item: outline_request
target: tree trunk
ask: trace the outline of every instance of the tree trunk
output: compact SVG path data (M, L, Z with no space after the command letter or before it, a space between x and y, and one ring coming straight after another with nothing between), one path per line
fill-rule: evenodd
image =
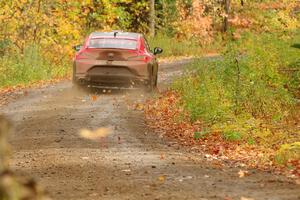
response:
M150 24L149 28L150 36L153 37L155 36L155 0L150 0Z
M224 0L225 13L224 22L223 31L226 32L227 32L227 31L229 28L229 24L228 20L230 11L230 0Z
M37 35L39 24L35 24L35 26L33 34L33 38L34 42L38 43L40 43L36 41L37 39ZM38 0L37 9L37 14L40 14L41 6L41 0Z

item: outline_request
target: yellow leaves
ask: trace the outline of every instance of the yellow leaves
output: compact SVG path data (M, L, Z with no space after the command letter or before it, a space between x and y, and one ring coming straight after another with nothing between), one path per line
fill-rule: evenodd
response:
M204 13L204 4L201 2L196 0L192 0L192 9L193 11L191 15L187 10L184 5L177 3L177 7L179 8L179 13L181 20L174 23L175 27L177 27L178 35L178 36L183 37L189 39L196 36L202 44L203 43L210 43L212 38L211 39L212 31L212 25L213 19L209 16L205 16Z
M134 106L134 110L139 110L140 111L144 110L144 104L140 103L138 103Z
M243 197L242 196L240 200L256 200L252 198Z
M285 164L289 161L298 160L300 160L300 142L296 142L291 144L286 144L282 145L278 151L276 153L276 161L281 164Z
M22 0L20 1L4 2L4 5L0 9L0 17L0 22L4 28L0 30L0 35L9 35L11 41L22 49L25 44L30 44L38 42L45 48L48 45L57 45L66 44L70 46L70 40L78 40L81 36L80 21L76 14L74 15L68 15L75 11L72 9L67 9L73 5L65 3L65 1L55 0L52 4L42 1L34 1ZM52 48L52 52L57 55L60 52L56 52L57 48Z
M164 183L166 179L165 175L162 175L158 177L158 180L163 183L163 181Z
M247 171L241 170L238 172L239 178L243 178L248 175L249 175L249 172Z
M79 2L83 5L88 5L92 3L92 0L79 0Z
M285 27L285 29L289 30L293 30L297 28L298 26L299 28L299 23L297 19L298 18L292 18L290 15L290 13L283 10L278 12L278 19L280 19L280 21Z
M87 129L83 129L79 132L79 136L82 138L92 140L96 140L107 137L108 136L113 133L111 128L100 128L94 131L89 130Z

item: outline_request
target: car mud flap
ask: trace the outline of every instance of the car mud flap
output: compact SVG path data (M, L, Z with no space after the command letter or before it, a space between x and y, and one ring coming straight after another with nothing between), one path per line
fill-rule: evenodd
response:
M100 86L92 85L88 85L89 88L93 88L104 89L121 90L138 90L141 88L135 87L130 87L114 86Z

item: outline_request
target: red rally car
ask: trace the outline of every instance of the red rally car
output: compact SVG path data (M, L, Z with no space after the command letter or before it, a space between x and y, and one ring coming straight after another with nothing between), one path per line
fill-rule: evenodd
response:
M156 47L152 52L143 34L127 32L114 31L112 32L95 32L90 34L82 46L79 45L75 47L77 52L74 59L73 70L73 83L77 86L86 86L104 88L135 88L139 86L145 86L151 90L157 86L158 68L158 63L155 56L163 52L162 48Z

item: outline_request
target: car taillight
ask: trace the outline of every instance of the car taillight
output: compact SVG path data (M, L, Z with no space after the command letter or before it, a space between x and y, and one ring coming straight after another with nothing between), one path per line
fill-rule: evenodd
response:
M141 55L139 56L129 57L128 60L131 61L145 61L143 62L148 63L151 59L152 58L146 55Z

